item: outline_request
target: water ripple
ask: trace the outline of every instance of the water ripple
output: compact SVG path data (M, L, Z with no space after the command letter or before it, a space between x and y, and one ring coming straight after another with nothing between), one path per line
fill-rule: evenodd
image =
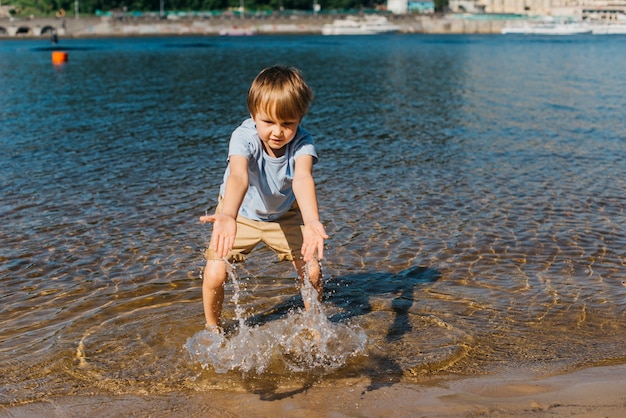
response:
M215 40L200 49L172 40L64 40L74 48L70 64L52 69L47 52L34 49L36 41L0 44L0 76L3 81L0 132L1 241L0 256L3 314L0 323L1 403L20 403L54 394L87 394L98 390L138 394L214 388L257 391L325 384L334 385L358 375L371 379L371 388L400 381L420 381L447 371L463 374L487 373L522 367L544 373L602 362L624 362L621 337L626 329L626 267L624 119L622 38L535 41L527 38L410 36L332 39L302 36ZM223 172L229 133L247 114L244 97L251 79L261 67L281 61L302 67L317 96L302 124L315 135L320 161L315 170L322 217L331 236L326 248L324 310L332 329L362 329L368 338L363 355L341 358L340 364L312 377L309 371L279 373L272 366L252 375L236 369L221 374L190 360L182 346L203 328L200 285L202 254L211 229L198 223L196 217L213 208ZM240 301L248 326L277 341L291 336L285 327L302 303L293 272L263 248L247 264L239 267ZM231 305L223 313L228 324L237 322ZM229 283L227 298L235 292Z

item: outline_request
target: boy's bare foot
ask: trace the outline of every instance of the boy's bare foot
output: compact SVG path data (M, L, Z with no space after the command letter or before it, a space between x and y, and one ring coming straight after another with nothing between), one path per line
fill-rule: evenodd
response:
M205 331L216 334L223 334L223 329L218 325L212 324L214 325L207 325L209 324L205 325Z

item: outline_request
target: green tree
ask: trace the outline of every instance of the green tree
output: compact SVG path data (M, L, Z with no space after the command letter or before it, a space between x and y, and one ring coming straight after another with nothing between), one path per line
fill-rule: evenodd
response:
M161 0L80 0L80 14L85 15L94 14L96 10L105 11L123 10L125 8L129 11L160 11ZM51 15L62 9L69 13L74 12L74 0L2 0L3 5L12 4L18 7L22 14ZM238 8L241 0L165 0L165 10L170 11L223 11L229 8ZM246 9L251 10L301 10L312 11L314 0L244 0ZM316 0L323 10L348 10L373 9L378 5L384 4L386 0ZM448 0L436 0L436 7L441 10L447 6Z
M435 8L435 10L437 13L441 13L445 12L448 8L449 4L449 0L434 0Z

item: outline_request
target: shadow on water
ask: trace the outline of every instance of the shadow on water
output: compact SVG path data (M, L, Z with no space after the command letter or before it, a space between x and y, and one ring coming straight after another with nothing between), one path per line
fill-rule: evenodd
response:
M441 276L440 272L429 267L417 266L402 271L398 273L376 272L367 272L335 277L334 289L328 292L328 301L343 308L343 312L332 316L331 321L342 321L369 313L373 310L370 297L377 295L395 295L391 303L391 307L394 313L394 322L386 331L386 341L393 342L412 330L411 326L408 320L408 312L416 300L415 291L418 285L436 282Z
M410 318L410 311L417 300L416 292L421 285L432 283L440 279L441 273L437 270L429 267L415 266L397 273L387 272L366 272L332 277L326 284L324 304L331 312L333 305L342 311L329 315L329 321L336 323L344 323L356 318L365 316L377 310L390 310L393 314L391 323L384 331L384 343L399 344L404 337L414 331ZM406 371L392 350L379 349L368 352L368 361L356 366L360 374L371 380L365 392L372 391L399 383ZM301 302L299 295L293 297L262 313L249 317L246 322L252 325L262 325L279 319L285 316ZM311 376L311 380L304 380L302 387L286 393L279 392L278 387L248 388L253 392L260 395L261 399L270 400L282 399L307 390L312 387L316 380L315 376ZM374 300L391 300L390 306L379 308ZM379 331L379 324L375 323L369 326L370 331Z
M416 266L397 273L379 272L367 272L335 277L335 291L329 292L328 301L343 308L342 312L330 317L331 321L346 321L352 318L369 314L376 309L371 302L373 297L383 295L395 295L391 301L391 309L393 313L393 321L387 328L385 332L385 341L392 344L401 340L403 336L414 330L408 317L410 309L417 300L415 293L419 286L437 281L441 276L440 272L430 267ZM404 368L388 350L382 350L376 353L370 353L368 367L361 372L371 380L365 391L372 391L399 383L404 373Z
M302 383L300 387L286 391L282 391L278 384L266 384L262 387L249 387L247 388L249 392L258 395L260 400L265 401L274 401L288 398L307 391L312 388L317 380L317 377L313 376L308 376Z
M384 272L366 272L332 277L331 281L326 278L324 298L325 302L341 307L343 311L328 318L333 322L340 322L369 313L372 309L370 298L376 295L386 295L395 294L396 296L392 301L392 308L395 314L393 325L387 330L387 341L392 342L412 329L407 319L409 310L415 301L415 287L421 284L433 283L441 277L441 273L433 268L419 266L409 268L398 273ZM266 311L246 318L246 325L262 325L286 316L291 310L301 302L301 295L294 296Z

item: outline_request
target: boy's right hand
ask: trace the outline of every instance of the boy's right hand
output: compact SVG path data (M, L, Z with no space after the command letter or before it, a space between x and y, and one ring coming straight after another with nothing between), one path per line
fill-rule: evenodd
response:
M237 230L237 226L235 218L221 213L215 213L217 214L201 216L199 220L204 223L208 222L213 223L213 231L210 245L220 258L226 257L233 246Z

